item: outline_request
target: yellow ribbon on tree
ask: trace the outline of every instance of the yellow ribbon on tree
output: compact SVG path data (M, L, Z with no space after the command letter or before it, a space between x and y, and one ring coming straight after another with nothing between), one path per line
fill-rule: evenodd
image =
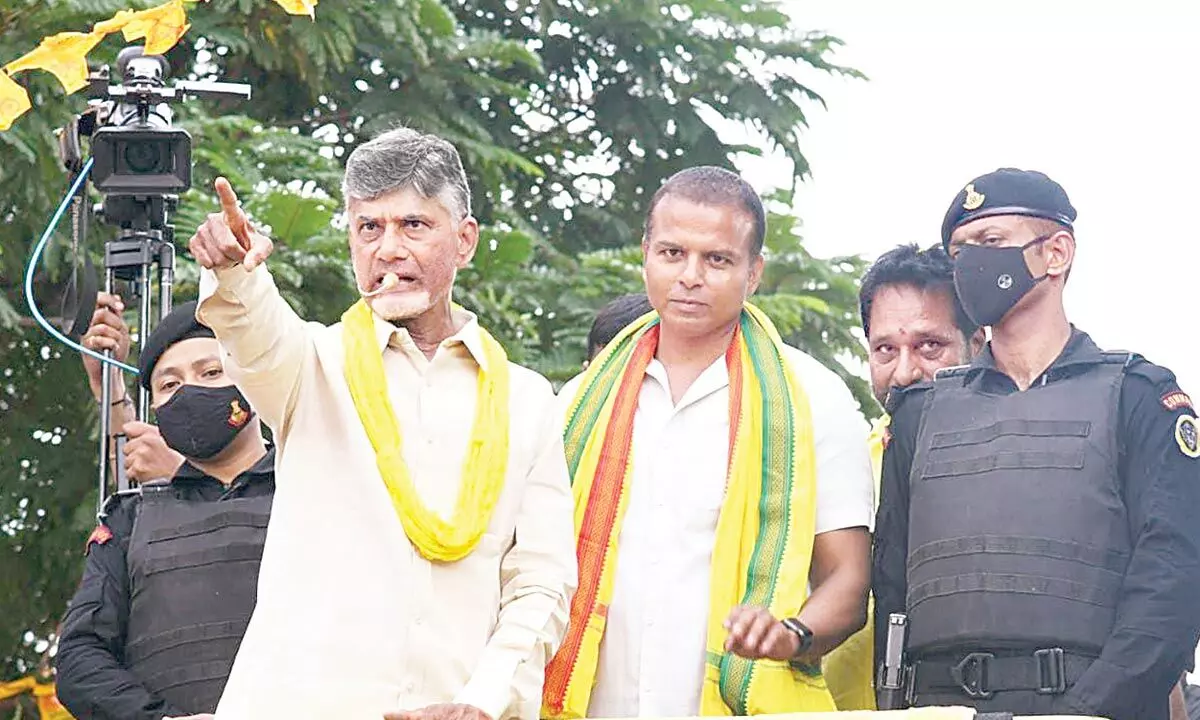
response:
M485 362L479 369L474 423L464 462L458 497L452 516L446 521L425 505L415 488L403 457L400 429L390 401L382 354L375 332L373 311L361 300L343 314L342 323L345 375L353 403L376 455L376 463L407 536L422 556L432 561L453 562L465 557L474 549L486 529L504 483L508 461L510 377L506 353L496 340L480 327Z
M48 71L56 76L69 95L86 86L87 80L87 54L109 34L122 31L126 42L145 38L144 52L149 55L161 55L172 49L189 29L184 3L194 3L202 0L168 0L164 4L139 11L121 10L108 19L95 24L90 33L64 32L43 38L38 47L4 66L0 76L0 131L9 129L14 121L32 107L27 91L8 76L20 71L39 69ZM315 16L314 9L319 0L273 0L289 14Z
M25 89L14 81L6 71L0 70L0 132L9 129L13 121L32 107L30 99Z
M273 0L279 5L285 9L289 14L298 15L307 15L311 17L315 17L315 7L320 0Z
M86 55L105 37L105 33L96 32L90 33L66 32L44 38L37 48L4 67L9 74L24 70L41 69L53 73L68 94L76 92L87 84L87 69Z

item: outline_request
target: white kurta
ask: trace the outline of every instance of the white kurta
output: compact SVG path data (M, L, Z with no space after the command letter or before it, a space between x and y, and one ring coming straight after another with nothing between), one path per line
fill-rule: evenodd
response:
M249 273L239 267L202 274L199 319L212 328L225 349L227 371L274 433L277 449L277 489L261 567L257 605L216 714L220 720L311 719L379 720L384 712L444 702L472 703L496 719L538 717L544 666L560 643L576 578L571 498L552 388L542 376L512 364L507 481L483 539L469 556L452 564L430 563L412 547L396 514L343 378L342 327L303 322L280 296L265 267ZM441 344L431 362L418 350L406 332L376 318L376 331L412 480L425 503L447 518L458 494L464 454L473 425L478 367L485 365L477 320L463 313L461 330Z
M729 438L728 373L723 355L696 379L676 406L673 402L665 367L656 359L650 363L639 393L632 440L633 472L628 503L619 538L615 584L588 714L592 718L698 716L705 663L711 557L725 488ZM868 426L843 380L804 352L786 346L784 356L809 399L816 464L816 534L856 526L870 527L873 522L873 486L866 442ZM564 414L580 383L577 377L560 390L559 401Z

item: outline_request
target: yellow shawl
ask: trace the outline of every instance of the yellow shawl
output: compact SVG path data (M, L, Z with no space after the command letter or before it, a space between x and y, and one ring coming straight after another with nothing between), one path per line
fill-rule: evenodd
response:
M479 371L474 426L464 462L462 479L455 509L450 519L445 520L425 505L416 491L403 458L400 430L390 403L382 355L374 332L374 315L365 301L360 300L343 314L343 341L345 357L345 375L353 402L376 455L376 463L407 536L421 555L431 561L452 562L463 558L474 549L486 529L504 483L508 457L509 368L504 350L485 330L480 329L486 366Z

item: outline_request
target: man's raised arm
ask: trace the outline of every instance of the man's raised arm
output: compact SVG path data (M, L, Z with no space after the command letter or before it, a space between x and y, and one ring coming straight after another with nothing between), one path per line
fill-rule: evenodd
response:
M214 186L221 202L221 212L210 214L191 239L189 245L190 252L202 268L197 318L212 329L225 351L226 369L258 413L277 434L284 429L295 399L300 374L311 353L307 325L282 298L263 263L273 250L272 241L254 229L240 206L233 190L226 178L218 178Z

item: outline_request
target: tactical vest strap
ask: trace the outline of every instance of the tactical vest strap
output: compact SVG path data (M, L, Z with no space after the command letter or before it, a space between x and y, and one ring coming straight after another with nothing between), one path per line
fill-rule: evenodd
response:
M223 528L230 527L266 528L269 520L269 513L258 513L241 510L235 510L217 513L192 522L188 522L176 527L157 528L149 534L148 542L152 543L164 540L189 537L195 535L206 534Z
M934 387L950 386L961 387L965 382L968 372L974 367L970 365L962 365L938 369L935 373L933 383Z
M186 688L190 696L204 699L197 701L204 705L215 708L230 673L233 661L219 660L197 663L190 665L173 667L151 675L146 680L147 685L156 688L158 693L168 695L181 688Z
M207 623L186 626L155 635L139 638L128 644L126 648L127 655L140 661L150 661L158 653L200 643L226 640L238 644L244 634L249 618L223 622Z
M1027 555L1072 561L1107 570L1122 577L1130 557L1120 551L1090 546L1075 542L1042 538L996 535L983 535L931 542L913 550L908 557L908 570L912 571L926 562L959 556L977 556L986 554Z
M1126 368L1142 357L1138 354L1127 351L1106 351L1101 353L1104 362L1108 364L1119 364Z
M974 652L961 655L920 660L915 667L914 685L916 694L956 692L974 699L987 699L997 692L1030 691L1042 694L1060 694L1075 683L1094 661L1094 657L1065 651L1060 648L1045 648L1026 655L1004 656L989 652Z
M152 676L152 682L164 691L168 691L174 688L199 682L220 682L224 684L230 671L231 663L224 661L212 661L191 666L170 669Z
M1087 437L1091 426L1091 422L1081 421L1045 421L1022 419L1001 420L987 427L969 430L938 433L932 440L931 449L945 448L958 446L988 443L1002 436L1051 437Z
M142 564L142 574L147 577L163 572L193 568L220 563L243 562L251 561L256 562L261 560L263 545L254 543L231 543L173 555L149 558Z
M1084 467L1084 451L1064 452L1042 451L1043 452L1030 451L959 460L953 460L927 463L922 475L923 479L933 479L964 476L1003 470L1045 470L1049 469L1078 470Z
M977 572L941 577L910 587L907 596L907 603L910 613L926 600L982 592L1029 596L1053 597L1080 602L1103 608L1109 603L1109 599L1120 592L1123 577L1100 576L1094 584L1078 582L1056 577L1046 577L1023 574L1008 574Z

